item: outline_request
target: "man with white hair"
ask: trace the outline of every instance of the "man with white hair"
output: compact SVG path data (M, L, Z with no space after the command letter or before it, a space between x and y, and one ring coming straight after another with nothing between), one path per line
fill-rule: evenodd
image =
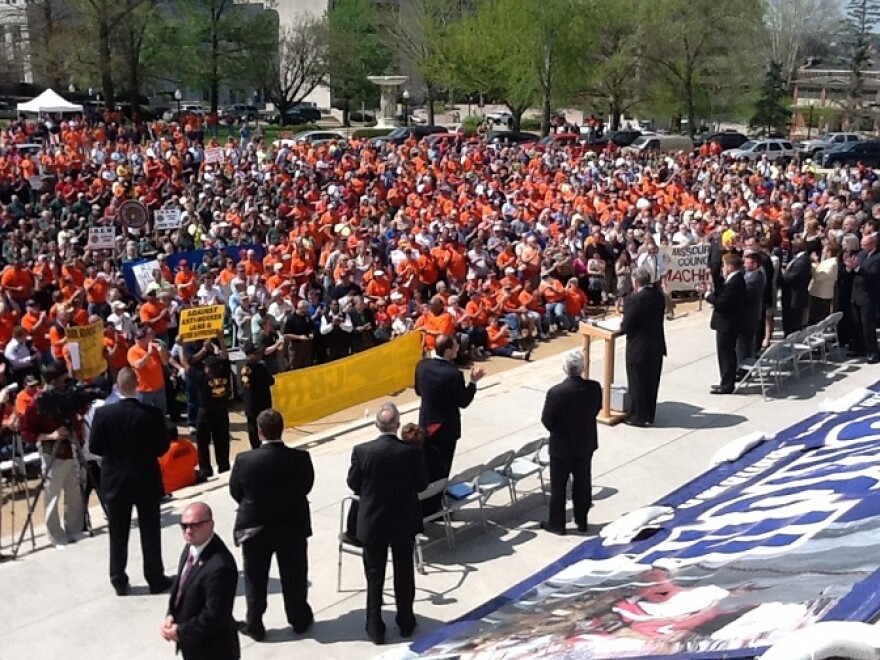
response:
M542 529L558 535L566 535L566 493L569 477L572 477L572 495L575 523L579 532L587 532L587 519L591 503L591 462L594 451L598 448L596 418L601 407L602 391L598 382L583 377L584 357L582 351L574 350L565 354L562 362L566 379L548 390L545 400L541 421L550 433L549 446L550 466L550 496L548 520L540 523Z

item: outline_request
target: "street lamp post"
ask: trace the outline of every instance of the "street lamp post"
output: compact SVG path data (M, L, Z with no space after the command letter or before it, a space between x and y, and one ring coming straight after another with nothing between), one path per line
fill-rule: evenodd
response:
M410 96L409 90L405 89L402 94L404 102L404 112L405 126L410 127L410 121L408 111L408 103Z
M253 96L255 111L255 128L259 130L259 111L257 107L259 100L259 90L254 89Z
M177 104L177 118L178 124L180 121L180 114L182 95L181 91L178 87L174 93L174 98Z

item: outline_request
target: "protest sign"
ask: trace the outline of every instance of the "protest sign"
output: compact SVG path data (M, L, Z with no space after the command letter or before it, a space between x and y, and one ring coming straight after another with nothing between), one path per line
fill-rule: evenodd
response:
M180 316L179 335L186 341L191 341L207 339L215 337L223 328L224 309L223 305L208 306L189 308L182 311Z
M93 227L89 228L87 248L91 250L95 250L114 249L115 227L110 226L108 227Z
M220 147L215 147L211 148L205 149L204 154L204 163L216 163L223 162L225 159L224 149Z
M167 208L156 210L154 216L155 222L154 229L157 231L171 230L178 229L181 225L181 210L178 208Z
M700 283L709 283L711 279L708 262L709 256L709 244L704 244L685 246L662 246L661 250L666 262L666 273L664 279L668 292L683 291L695 291Z
M103 353L103 322L99 321L82 327L72 326L67 329L67 336L72 365L77 378L83 379L94 378L106 370L107 366Z

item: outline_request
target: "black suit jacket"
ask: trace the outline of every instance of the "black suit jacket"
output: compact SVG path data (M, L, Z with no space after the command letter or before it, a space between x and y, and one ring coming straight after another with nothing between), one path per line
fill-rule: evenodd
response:
M92 423L89 443L91 452L103 458L101 470L101 493L107 499L125 497L133 500L154 498L158 500L165 494L158 459L169 449L169 441L162 413L158 408L144 404L134 399L127 398L96 410Z
M809 284L812 277L812 265L809 254L805 251L795 256L788 265L780 274L780 286L782 290L782 307L789 309L805 309L809 304Z
M232 614L238 579L238 569L234 558L222 540L216 534L203 550L184 587L180 602L175 607L180 577L189 554L189 545L185 546L180 559L177 576L171 590L168 612L178 625L179 648L183 653L185 660L239 660L240 650L237 627Z
M288 447L281 442L264 444L257 448L237 455L229 481L230 493L239 505L234 526L235 531L254 528L273 527L309 537L312 532L310 522L310 509L307 497L313 486L314 480L313 464L309 452Z
M662 292L653 286L648 286L626 298L621 328L621 332L627 336L626 353L626 362L637 362L649 359L654 359L667 354L664 326L665 300Z
M711 329L721 332L734 333L738 332L743 316L745 306L746 286L743 273L739 271L728 280L724 282L720 289L710 293L707 299L714 307L710 323Z
M418 362L415 375L415 392L421 399L419 415L419 425L426 429L435 424L440 424L444 434L448 437L459 439L461 433L461 421L460 408L466 408L472 401L476 392L476 385L472 383L465 385L464 376L454 364L445 359L427 358Z
M602 394L601 386L596 381L571 376L549 389L546 396L541 421L550 433L549 453L551 457L570 458L587 457L598 448L597 426L596 417L601 408Z
M880 306L880 250L876 250L869 255L863 251L858 255L859 263L858 269L853 272L853 277L851 299L853 303L860 305L872 305L876 307Z
M357 521L358 538L367 544L410 538L423 531L422 509L417 495L429 485L428 473L422 448L404 443L393 434L383 434L376 440L356 446L353 450L347 484L360 499Z

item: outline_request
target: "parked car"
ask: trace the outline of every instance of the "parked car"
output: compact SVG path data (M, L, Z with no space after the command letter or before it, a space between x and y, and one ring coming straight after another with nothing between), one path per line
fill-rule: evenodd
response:
M427 125L425 126L419 126L399 127L394 129L388 135L372 138L372 142L373 146L380 148L387 142L392 142L397 145L403 144L412 135L416 140L420 140L430 135L440 133L447 133L447 128L440 126L435 126Z
M743 144L738 148L724 151L723 154L733 159L738 160L745 159L751 162L757 161L766 155L769 161L778 161L787 162L795 157L795 152L792 143L787 140L769 139L767 140L750 140Z
M227 119L231 117L236 121L255 121L259 115L259 111L257 107L253 105L239 104L234 104L222 109L219 114L222 119Z
M207 112L206 108L201 103L195 102L183 102L179 104L180 114L188 114L200 116L204 116Z
M447 132L443 133L437 133L429 135L426 140L429 146L435 148L444 145L448 145L465 141L468 139L462 133L454 132Z
M507 130L492 130L487 133L487 144L497 146L505 146L517 144L523 144L534 143L539 139L536 135L531 133Z
M603 134L603 138L607 141L612 143L620 147L630 146L634 141L643 135L642 131L631 129L624 129L626 130L607 131Z
M540 143L546 146L554 146L558 147L569 146L574 146L584 141L584 136L579 133L552 133L540 139Z
M688 136L665 134L644 134L637 138L628 146L624 148L624 151L640 153L646 151L675 152L683 151L688 152L693 151L693 143Z
M842 143L827 150L820 151L815 158L822 168L832 168L838 166L851 166L860 164L873 168L880 167L880 140L874 140L868 141L861 140Z
M317 107L304 105L297 105L289 110L282 116L279 114L272 118L271 123L283 125L300 125L308 123L317 123L321 118L321 112Z
M739 148L749 140L747 136L737 131L728 130L726 131L704 133L698 136L694 140L694 146L699 147L707 143L717 142L720 147L722 152L731 149Z
M349 113L349 121L357 123L372 123L375 119L375 115L368 111L363 111L357 110Z
M489 113L486 115L486 119L495 125L512 126L513 124L513 115L507 111L499 111L497 112Z
M803 157L813 157L819 152L823 150L828 150L833 147L841 144L860 141L861 137L857 133L836 132L832 133L825 133L814 139L801 141L794 145L799 155Z

